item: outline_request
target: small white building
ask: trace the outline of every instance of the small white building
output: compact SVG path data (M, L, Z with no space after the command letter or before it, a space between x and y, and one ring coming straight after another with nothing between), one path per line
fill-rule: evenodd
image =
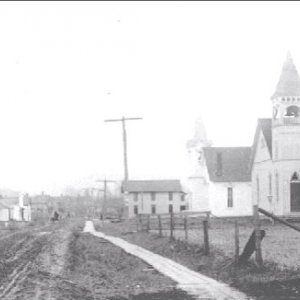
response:
M123 192L125 195L125 200L128 205L128 217L131 218L138 214L158 214L174 212L174 213L187 210L187 202L181 184L179 180L130 180L123 184Z
M31 209L29 204L27 200L28 197L24 195L20 195L19 197L6 197L0 198L0 221L8 221L12 220L19 221L31 221Z
M199 118L196 123L196 128L194 138L187 143L189 166L187 177L185 181L188 191L189 211L209 211L216 216L247 216L252 214L251 183L251 171L249 165L249 161L251 153L251 147L212 147L210 142L207 140L204 126Z

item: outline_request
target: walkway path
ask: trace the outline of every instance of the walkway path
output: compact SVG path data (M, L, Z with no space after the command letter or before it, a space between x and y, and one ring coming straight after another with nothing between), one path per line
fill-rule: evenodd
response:
M169 277L178 283L177 287L185 291L191 295L195 296L199 299L216 300L248 300L252 299L243 293L225 284L191 270L169 259L156 254L142 248L136 245L127 242L119 238L105 235L101 232L96 232L92 221L87 221L85 225L84 231L92 234L100 238L105 239L126 251L126 252L139 258L151 265L158 271L164 275Z

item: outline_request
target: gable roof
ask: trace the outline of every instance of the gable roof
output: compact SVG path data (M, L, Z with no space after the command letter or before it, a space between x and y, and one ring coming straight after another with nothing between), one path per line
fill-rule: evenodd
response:
M249 169L249 160L251 152L251 147L204 147L203 149L209 176L210 180L214 182L247 182L251 180ZM221 167L218 165L221 164Z
M275 92L271 98L272 99L277 98L275 97L292 96L300 96L300 78L296 68L293 62L291 55L288 53L286 60L283 66L280 78L277 84Z
M3 207L10 208L14 206L14 205L18 205L19 203L19 198L17 197L8 197L6 198L0 198L0 205Z
M180 180L130 180L128 181L123 183L123 191L132 192L182 192L182 188L181 185Z
M266 141L267 147L269 151L271 158L272 156L272 119L270 118L266 118L262 119L258 119L257 124L256 130L252 147L251 155L250 159L250 163L249 168L252 169L252 164L253 166L254 159L259 137L260 131L262 131L262 133Z

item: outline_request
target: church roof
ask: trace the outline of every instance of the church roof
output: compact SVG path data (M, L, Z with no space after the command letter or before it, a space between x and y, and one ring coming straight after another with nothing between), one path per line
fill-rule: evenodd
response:
M250 162L250 168L252 168L252 166L254 159L255 153L259 139L259 135L261 130L263 134L266 141L267 146L271 157L272 157L272 119L270 118L265 118L263 119L258 119L257 124L256 130L252 147Z
M286 60L283 66L280 78L277 85L276 90L271 99L273 99L277 97L290 96L300 96L300 78L296 68L293 62L291 55L288 53Z
M123 190L129 192L182 192L182 187L180 181L181 180L130 180L125 183L123 183Z
M203 149L209 176L210 180L214 182L246 182L251 181L251 175L249 171L249 160L251 152L251 147L204 147Z

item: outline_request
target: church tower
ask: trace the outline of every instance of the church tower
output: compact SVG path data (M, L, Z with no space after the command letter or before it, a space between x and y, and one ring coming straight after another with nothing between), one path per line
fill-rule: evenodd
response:
M201 116L196 119L194 133L194 137L188 141L186 145L187 151L187 164L188 168L187 173L187 180L186 185L190 191L189 206L189 210L193 210L195 211L199 210L206 209L208 204L208 192L207 171L204 160L203 147L207 147L211 146L211 142L207 139L206 130ZM201 203L199 203L199 199L202 199Z
M281 214L300 213L300 78L291 56L289 52L282 69L281 75L276 88L275 92L271 98L273 111L272 120L272 157L275 180L275 198L280 208Z

